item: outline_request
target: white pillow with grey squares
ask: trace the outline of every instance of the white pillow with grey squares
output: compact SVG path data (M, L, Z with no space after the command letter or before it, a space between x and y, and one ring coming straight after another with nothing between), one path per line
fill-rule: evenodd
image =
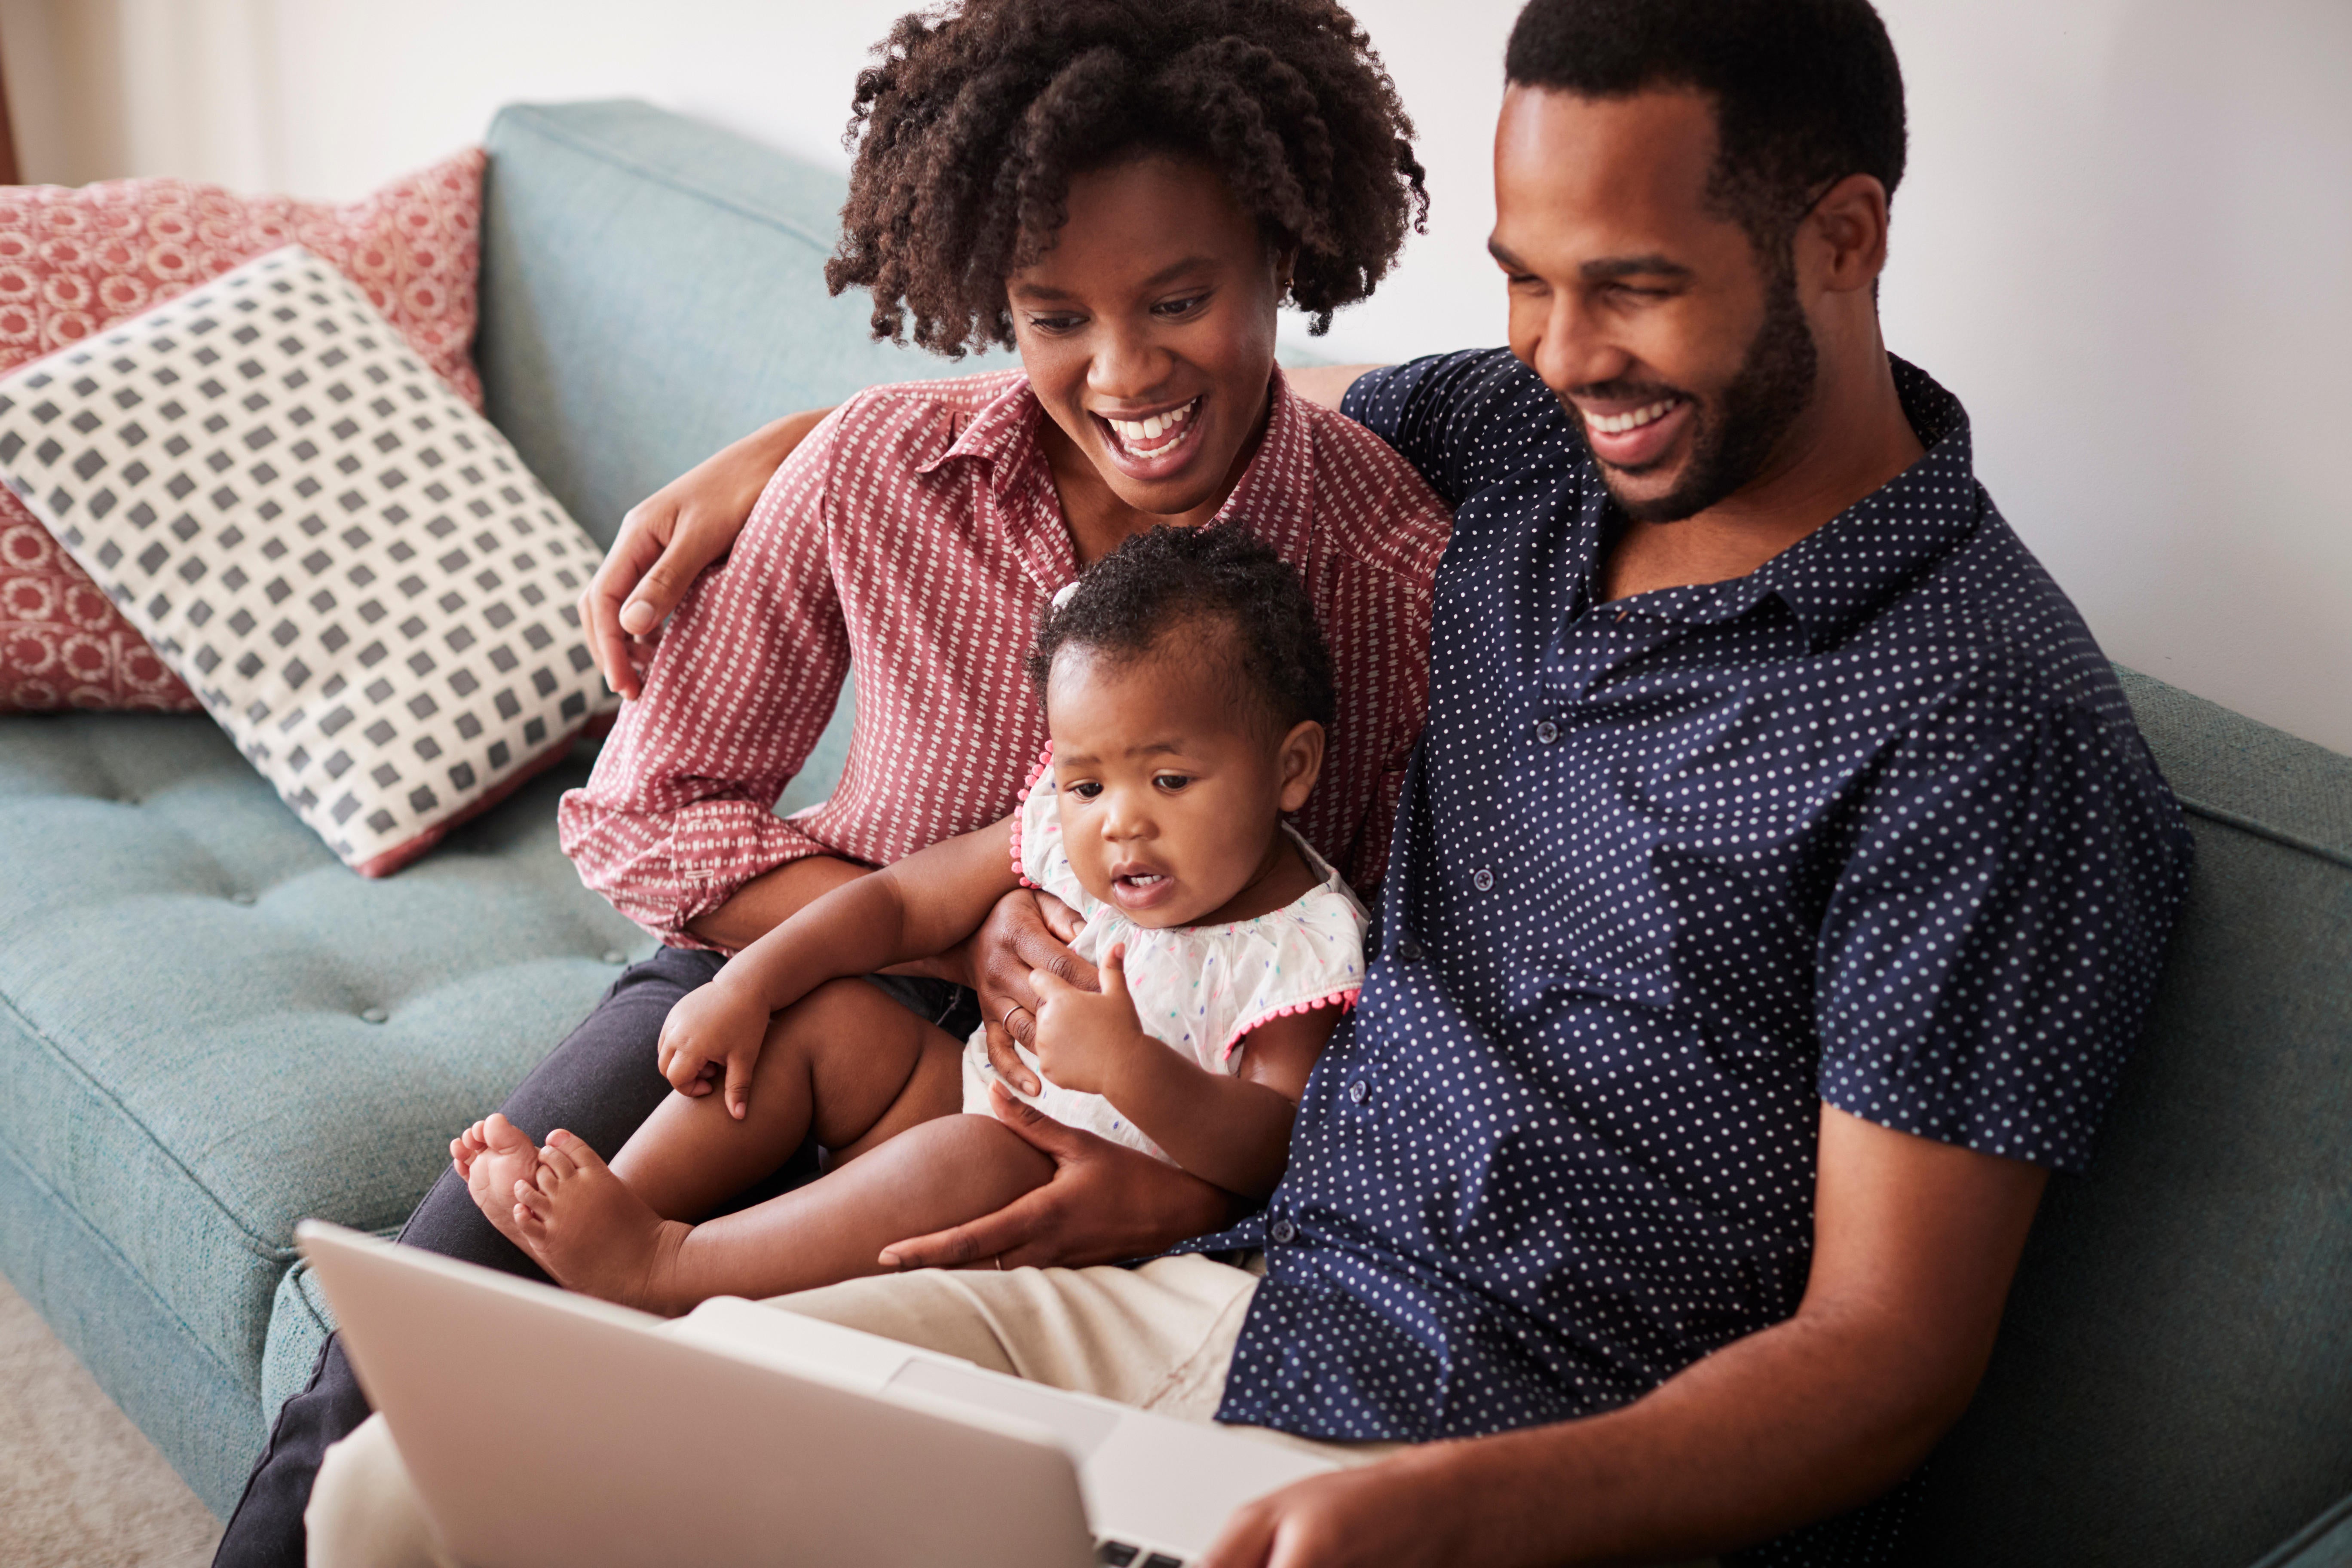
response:
M607 700L574 607L600 551L526 469L506 439L428 370L350 281L300 247L289 246L0 379L0 475L100 584L287 801L351 866L373 876L395 869L554 756Z

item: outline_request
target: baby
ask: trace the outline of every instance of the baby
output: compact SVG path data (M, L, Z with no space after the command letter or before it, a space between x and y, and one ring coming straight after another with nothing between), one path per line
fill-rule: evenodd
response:
M1074 949L1099 966L1099 994L1038 975L1032 1104L1047 1116L1139 1148L1238 1194L1265 1195L1282 1174L1295 1108L1319 1052L1361 983L1364 910L1342 880L1285 822L1316 785L1332 701L1328 656L1293 570L1235 528L1159 529L1133 538L1087 573L1044 616L1028 670L1044 700L1052 744L1016 815L833 889L746 949L669 1013L658 1049L671 1095L607 1167L584 1142L559 1129L540 1150L500 1116L475 1125L451 1151L484 1215L566 1287L654 1311L677 1314L714 1295L772 1296L887 1269L884 1247L990 1214L1049 1179L1051 1162L992 1115L984 1029L961 1045L898 1008L881 1027L864 974L944 952L971 935L1003 894L1024 883L1055 895L1085 919ZM826 1177L746 1209L704 1217L774 1171L813 1135L829 1155Z

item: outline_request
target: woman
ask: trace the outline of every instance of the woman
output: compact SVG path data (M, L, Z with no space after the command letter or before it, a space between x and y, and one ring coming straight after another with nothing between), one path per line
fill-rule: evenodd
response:
M1030 629L1050 595L1129 534L1161 522L1246 528L1301 571L1333 651L1339 707L1327 773L1298 826L1360 887L1380 877L1401 772L1425 710L1429 584L1449 526L1441 502L1369 432L1294 396L1272 364L1276 311L1286 298L1326 325L1331 311L1370 292L1424 201L1403 114L1368 41L1329 0L975 0L956 16L903 18L856 87L858 150L831 284L871 290L876 330L950 354L989 342L1018 348L1024 371L873 390L825 416L769 483L724 571L705 576L681 605L585 788L563 803L563 841L587 880L664 942L512 1096L504 1113L534 1140L561 1124L608 1157L668 1091L654 1058L668 1007L738 950L840 881L1009 812L1045 731L1020 673ZM299 1561L299 1516L322 1452L367 1414L338 1345L331 1341L311 1386L288 1405L221 1548L223 1563ZM881 978L868 1005L908 1007L968 1033L978 1007L960 984L1026 963L993 924L930 979ZM452 1175L430 1194L403 1235L410 1244L518 1272L533 1272ZM805 756L854 668L859 711L843 781L825 805L784 823L769 807ZM1217 1226L1226 1195L1203 1184L1090 1243L1067 1237L1056 1258L1131 1256ZM787 424L722 457L738 473L795 431Z

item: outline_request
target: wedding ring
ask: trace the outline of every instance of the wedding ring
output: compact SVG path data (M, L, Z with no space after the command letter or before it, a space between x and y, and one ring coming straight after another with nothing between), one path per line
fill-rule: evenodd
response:
M1010 1029L1010 1017L1015 1012L1028 1011L1025 1007L1016 1002L1009 1005L1000 1021L1002 1026L1009 1033Z

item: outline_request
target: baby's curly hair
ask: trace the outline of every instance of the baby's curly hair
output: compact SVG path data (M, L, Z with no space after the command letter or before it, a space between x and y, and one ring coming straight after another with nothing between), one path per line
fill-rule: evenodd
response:
M1336 703L1329 655L1299 574L1269 548L1231 524L1184 527L1160 525L1129 538L1086 572L1066 599L1044 612L1025 670L1043 702L1056 655L1075 647L1126 662L1160 653L1171 634L1194 633L1182 651L1191 658L1214 659L1262 731L1277 738L1306 720L1330 728Z
M841 239L825 272L832 293L857 285L872 291L874 335L904 342L909 313L915 342L951 357L992 344L1015 346L1004 279L1041 256L1065 221L1071 175L1146 150L1199 155L1218 170L1274 247L1297 250L1288 297L1324 332L1335 310L1370 295L1428 208L1423 169L1412 152L1412 127L1369 38L1335 0L967 0L901 17L857 80L846 144L856 153Z

